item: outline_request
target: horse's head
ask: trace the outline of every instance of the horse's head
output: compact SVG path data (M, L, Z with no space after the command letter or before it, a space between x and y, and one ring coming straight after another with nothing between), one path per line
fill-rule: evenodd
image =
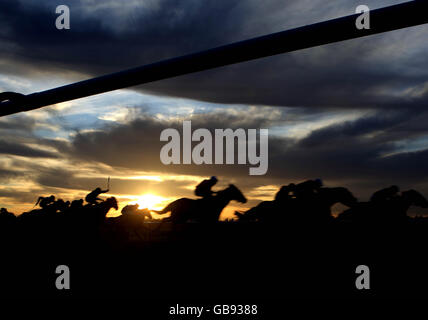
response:
M335 188L322 188L319 190L319 194L326 202L331 204L332 205L336 203L341 203L349 207L353 207L354 206L358 203L358 201L349 190L343 187L339 187Z
M351 192L347 189L343 187L337 188L338 190L339 202L349 207L351 207L355 206L358 202L357 198L355 198Z
M116 198L115 197L111 197L107 199L106 199L104 203L109 207L107 208L115 208L113 209L118 210L118 203Z
M406 200L411 205L420 206L418 207L427 208L428 206L428 202L424 196L415 190L410 190L402 192L402 199Z
M137 204L133 204L135 205L126 205L121 211L122 215L130 214L135 213L138 209L139 205Z
M242 194L242 193L235 185L231 184L230 184L228 188L224 191L227 191L231 198L231 200L235 200L242 203L246 203L247 201L246 197Z

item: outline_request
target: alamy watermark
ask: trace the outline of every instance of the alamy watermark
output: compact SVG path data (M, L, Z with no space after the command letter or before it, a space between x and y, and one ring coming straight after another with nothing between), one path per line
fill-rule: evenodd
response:
M55 13L60 15L55 19L55 25L58 30L70 29L70 8L66 5L58 5L55 10ZM356 7L355 14L362 14L357 17L355 24L357 29L360 30L366 29L370 29L370 8L366 5L360 5Z
M369 290L370 288L370 270L368 266L364 265L358 265L355 272L358 276L355 281L355 285L358 290Z
M70 10L68 6L66 5L59 5L58 7L57 5L55 12L57 14L61 14L56 18L55 22L55 25L58 30L66 29L70 29Z
M356 26L358 30L369 29L370 29L370 10L368 6L366 5L359 5L356 9L356 14L361 14L356 20Z
M235 130L230 129L214 129L214 140L213 135L208 129L202 128L196 129L192 134L191 121L183 121L183 125L182 136L177 129L169 128L162 131L160 137L160 141L168 142L160 149L160 159L162 163L166 165L177 164L195 164L199 165L206 164L249 164L254 166L249 169L249 175L265 175L268 169L268 129L248 129L247 133L245 129L240 128ZM235 159L235 145L237 148L237 159ZM194 145L192 149L192 142L200 142ZM260 148L257 154L257 144Z
M56 279L55 284L56 288L59 290L69 290L70 288L70 270L68 266L66 265L60 265L56 267L55 273L59 275Z

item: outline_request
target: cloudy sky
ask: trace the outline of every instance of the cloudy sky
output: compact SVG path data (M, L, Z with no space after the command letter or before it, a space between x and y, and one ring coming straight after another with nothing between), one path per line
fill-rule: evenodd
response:
M111 195L118 197L122 204L138 201L142 206L158 207L177 197L190 196L196 183L207 176L218 175L221 187L234 182L250 200L249 205L271 198L280 185L320 177L327 186L346 186L362 201L380 187L397 184L403 189L415 188L428 196L428 84L427 25L411 28L253 61L72 101L0 119L0 205L18 213L32 207L38 196L54 194L70 200L81 197L93 188L106 185L107 177L111 177ZM352 0L226 0L143 0L113 1L77 0L73 1L1 0L0 8L0 91L13 91L28 94L96 76L274 32L351 14L361 2ZM165 166L160 162L159 153L164 143L159 141L161 130L172 127L179 129L183 120L192 120L192 128L245 128L269 128L269 170L265 176L249 176L247 165L187 165ZM71 15L71 30L55 29L55 7L61 4L69 5ZM363 3L372 9L404 2L376 0ZM231 215L232 207L224 216Z

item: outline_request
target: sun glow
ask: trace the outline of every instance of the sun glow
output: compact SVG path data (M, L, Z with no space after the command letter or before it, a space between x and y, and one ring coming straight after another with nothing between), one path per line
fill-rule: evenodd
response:
M151 194L145 194L140 196L132 203L138 204L140 209L145 208L147 208L153 210L159 210L163 208L164 207L163 203L166 199L160 196L155 195Z

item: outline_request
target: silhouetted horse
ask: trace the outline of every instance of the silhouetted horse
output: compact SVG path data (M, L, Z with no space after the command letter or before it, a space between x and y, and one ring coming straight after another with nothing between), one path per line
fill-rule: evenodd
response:
M15 225L16 221L16 217L13 213L9 212L8 211L6 208L1 208L0 211L0 228L2 231L10 228Z
M140 209L138 204L133 205L126 205L121 211L122 215L117 217L108 218L107 221L108 227L115 233L117 237L128 240L132 238L141 240L145 240L140 236L140 231L144 226L145 221L150 220L154 220L150 212L147 208Z
M332 218L331 211L331 207L337 203L340 203L346 206L351 207L355 206L358 203L357 200L349 190L343 187L337 187L333 188L320 188L315 196L314 195L312 200L301 204L304 209L303 213L305 217L313 221L317 221L326 222Z
M315 193L304 197L302 196L294 198L290 197L282 197L280 201L265 201L243 213L236 212L235 215L241 220L252 220L270 222L289 222L293 223L298 222L325 222L331 219L331 207L337 203L341 203L352 208L357 202L357 200L350 191L342 187L336 188L321 188Z
M47 206L47 207L40 209L34 209L30 211L22 213L22 214L17 217L19 222L22 223L30 223L45 222L50 218L56 213L56 209L52 206Z
M244 212L235 211L235 216L241 221L253 221L268 222L274 220L276 221L281 218L281 213L286 207L288 211L295 211L291 209L295 203L294 195L292 195L296 185L292 183L291 184L282 186L278 192L277 192L273 201L262 201L256 206Z
M150 212L147 208L143 209L139 209L139 205L137 204L133 204L135 205L127 205L121 210L122 216L120 217L127 218L138 220L143 220L147 219L148 220L152 220L153 218Z
M407 213L408 209L412 206L416 206L424 208L428 208L428 201L418 192L414 190L409 190L401 193L401 196L393 198L385 203L385 210L379 212L383 212L386 214L382 217L390 221L395 222L403 221L408 219ZM376 208L381 211L381 208Z
M42 209L34 209L28 212L25 212L18 217L18 221L21 223L31 224L32 223L40 223L51 224L57 221L62 218L62 213L66 212L69 207L70 203L69 201L65 202L61 199L55 200L55 196L49 197L39 197L38 204L42 198L40 205ZM46 200L48 202L42 202Z
M262 201L256 206L244 212L235 211L235 216L241 221L256 221L265 222L277 220L279 212L281 208L277 201Z
M95 224L97 225L102 223L105 219L108 212L113 208L118 210L118 203L116 197L111 197L99 203L93 205L89 204L83 207L83 214L82 218L91 224ZM81 222L85 224L85 221Z
M401 200L401 210L405 212L410 208L411 205L416 206L424 208L428 208L428 202L426 198L420 193L415 190L411 189L402 193Z
M338 219L343 221L358 222L389 223L397 223L406 221L408 219L407 212L411 206L416 206L424 208L428 208L428 201L418 192L414 190L409 190L401 193L401 195L397 196L381 202L362 202L352 208L345 211L339 215Z
M202 199L195 200L187 198L183 198L176 200L168 205L162 210L159 211L151 210L159 214L163 214L171 212L170 218L165 218L174 223L181 223L189 221L204 222L214 222L218 221L221 213L231 200L235 200L242 203L246 203L247 199L245 197L237 187L231 184L228 188L217 192L214 196Z

